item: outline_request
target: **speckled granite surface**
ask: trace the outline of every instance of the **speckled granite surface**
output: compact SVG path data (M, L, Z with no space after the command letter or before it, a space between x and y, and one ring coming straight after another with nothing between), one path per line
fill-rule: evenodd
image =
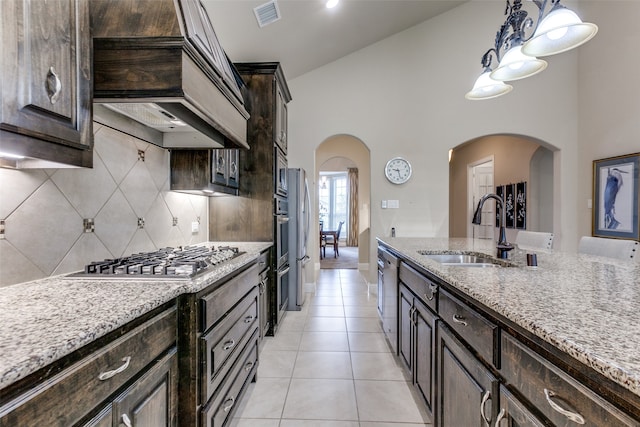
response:
M482 268L445 266L419 253L425 250L435 253L469 251L495 256L494 242L468 239L384 238L379 240L484 305L507 318L636 394L640 394L640 262L627 262L586 255L537 250L538 268L526 267L526 253L516 250L511 261L519 266L506 268Z
M185 293L196 292L237 269L255 260L262 251L270 247L272 243L233 242L212 242L217 246L221 244L236 246L245 253L190 281L119 281L115 280L71 279L60 276L0 288L0 388L3 388L125 324L145 313Z

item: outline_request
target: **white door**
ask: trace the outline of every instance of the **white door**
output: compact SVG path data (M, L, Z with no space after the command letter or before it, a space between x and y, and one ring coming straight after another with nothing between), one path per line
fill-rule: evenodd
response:
M470 237L482 239L494 239L495 217L495 202L492 198L483 205L482 214L482 220L480 225L472 225L471 221L479 200L483 195L494 192L493 174L494 168L492 159L469 167L470 179L469 191L470 203L469 222L471 229Z

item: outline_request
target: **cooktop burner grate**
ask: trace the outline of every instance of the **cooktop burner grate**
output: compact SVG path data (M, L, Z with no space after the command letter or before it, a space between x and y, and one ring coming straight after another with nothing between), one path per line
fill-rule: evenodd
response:
M221 246L217 248L204 246L190 246L175 248L168 247L152 252L134 254L124 257L92 262L85 266L84 271L68 275L69 278L132 279L190 279L206 271L212 266L217 265L240 255L238 247Z

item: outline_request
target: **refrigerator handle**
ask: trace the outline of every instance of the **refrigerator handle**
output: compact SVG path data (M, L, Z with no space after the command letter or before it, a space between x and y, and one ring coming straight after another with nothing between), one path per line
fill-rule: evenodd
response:
M304 185L306 210L305 214L305 220L306 222L304 230L304 240L305 254L308 241L309 232L310 224L310 203L311 205L308 182L305 176Z

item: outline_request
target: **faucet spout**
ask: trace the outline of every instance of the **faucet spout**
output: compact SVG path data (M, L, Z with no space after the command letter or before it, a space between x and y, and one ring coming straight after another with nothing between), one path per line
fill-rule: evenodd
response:
M496 248L497 248L497 256L502 259L506 259L509 251L513 249L513 245L506 240L506 232L505 228L506 218L506 209L504 209L504 203L503 198L493 193L489 193L482 196L478 203L476 210L473 216L472 223L477 225L481 224L482 209L485 202L489 199L494 199L500 211L499 222L499 237Z

